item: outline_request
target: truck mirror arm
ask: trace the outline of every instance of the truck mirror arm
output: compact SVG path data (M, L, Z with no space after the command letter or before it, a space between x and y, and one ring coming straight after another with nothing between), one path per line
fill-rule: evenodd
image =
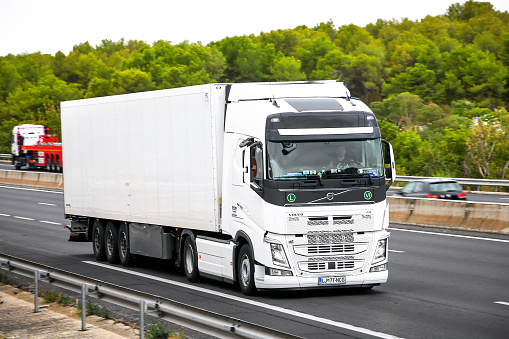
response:
M251 146L254 142L254 137L249 137L242 141L239 145L240 148L246 147L247 145L247 147Z

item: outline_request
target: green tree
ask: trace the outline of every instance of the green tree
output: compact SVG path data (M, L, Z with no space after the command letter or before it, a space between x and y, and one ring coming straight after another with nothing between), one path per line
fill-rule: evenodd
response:
M505 109L501 109L475 119L475 123L472 127L472 131L467 140L468 149L466 153L467 158L475 169L478 175L482 178L505 178L509 164L509 136L507 132L509 129L509 115Z
M275 81L293 81L306 80L306 76L304 72L301 71L301 62L292 56L288 57L282 56L274 61L272 66L270 67L270 71Z
M252 39L247 36L242 36L240 37L236 37L226 38L214 44L224 56L226 60L226 65L225 76L227 81L245 82L254 81L259 81L263 79L262 68L262 49L260 45L255 44Z
M138 69L129 69L124 71L119 71L113 74L112 85L112 90L113 94L122 94L140 92L152 90L155 86L151 79L150 75Z

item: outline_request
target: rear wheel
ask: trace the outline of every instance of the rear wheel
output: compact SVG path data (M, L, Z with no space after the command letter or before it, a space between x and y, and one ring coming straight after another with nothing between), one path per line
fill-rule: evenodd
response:
M254 263L252 251L248 244L244 244L240 249L237 269L239 285L242 292L246 295L253 295L256 291L254 279Z
M104 261L106 258L105 243L104 236L105 232L105 228L101 221L97 220L94 222L92 236L93 249L95 258L99 261Z
M185 274L189 281L194 282L198 281L199 277L198 266L196 246L194 242L191 237L187 237L184 243L183 254L183 258L184 270Z
M128 228L126 223L120 225L119 229L118 240L118 248L119 258L122 265L126 267L132 265L134 257L130 252L128 229Z
M118 263L119 258L118 249L118 228L113 222L109 221L106 226L105 231L106 259L107 257L108 262L113 264Z
M60 173L62 170L60 163L60 159L57 157L55 161L55 172Z

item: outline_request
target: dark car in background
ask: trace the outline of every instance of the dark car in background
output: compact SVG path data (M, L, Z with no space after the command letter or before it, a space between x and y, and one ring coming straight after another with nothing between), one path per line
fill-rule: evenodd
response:
M425 179L422 180L410 182L403 187L397 194L406 197L422 198L443 199L466 200L467 195L456 181L445 179Z

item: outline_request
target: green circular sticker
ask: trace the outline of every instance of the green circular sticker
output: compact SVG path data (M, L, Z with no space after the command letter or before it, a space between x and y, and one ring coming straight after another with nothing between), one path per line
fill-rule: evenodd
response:
M372 197L372 193L370 191L366 191L364 194L364 198L367 200L370 200Z
M294 202L296 198L295 194L291 193L287 195L287 198L288 202Z

